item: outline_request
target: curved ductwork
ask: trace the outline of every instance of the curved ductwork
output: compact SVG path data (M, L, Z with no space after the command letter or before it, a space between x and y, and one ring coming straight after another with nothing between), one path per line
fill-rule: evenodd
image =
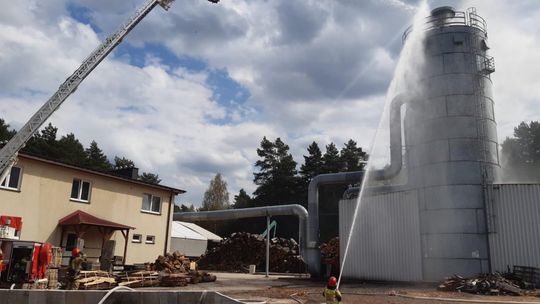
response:
M309 214L307 250L307 261L310 273L314 275L320 274L320 251L318 247L319 245L319 197L318 190L320 185L343 184L359 182L361 181L364 175L364 171L357 171L355 172L348 172L324 174L316 176L311 180L308 189L308 210Z
M402 140L402 133L401 110L402 105L408 102L406 95L400 94L393 99L390 105L390 115L389 119L390 129L390 165L380 170L374 170L370 175L375 180L388 180L398 175L402 168L403 159L402 158L402 149L403 145Z
M299 220L299 239L300 253L306 260L307 229L308 213L306 209L300 205L296 204L292 204L288 205L282 205L237 209L232 209L212 211L192 212L176 212L173 216L173 220L196 222L194 221L201 221L232 220L236 219L273 216L288 215L298 216Z

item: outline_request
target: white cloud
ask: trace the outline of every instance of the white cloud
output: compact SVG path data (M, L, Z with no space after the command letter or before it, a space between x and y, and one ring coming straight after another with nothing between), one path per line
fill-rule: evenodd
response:
M176 1L169 13L157 8L122 42L141 47L147 42L163 44L178 56L192 56L208 64L210 69L225 69L233 79L248 89L250 97L245 104L233 103L234 109L214 101L212 88L207 85L208 71L193 72L151 55L146 56L143 68L131 65L128 57L109 58L99 66L50 120L64 134L72 131L87 145L94 138L111 157L118 154L133 159L143 170L158 173L165 184L187 190L181 201L198 204L211 178L220 171L228 182L232 197L242 187L251 192L255 188L252 182L253 163L257 160L256 150L263 136L273 139L280 137L290 146L296 161L302 162L307 147L314 139L322 147L332 141L339 147L350 138L356 139L363 148L369 148L384 102L384 95L396 64L401 44L401 33L410 22L416 1L333 1L304 1L301 5L284 0L266 1L229 0L216 5L200 0ZM19 128L107 34L116 28L143 1L78 0L69 3L88 8L94 24L104 32L95 33L91 26L82 24L69 17L65 0L38 1L22 0L11 3L0 14L0 116ZM540 16L537 1L521 1L519 5L509 0L495 2L484 0L473 3L488 22L489 39L498 70L493 75L500 138L510 135L513 127L523 120L538 119L540 112L535 100L540 92L539 55L539 28L535 24ZM211 122L227 117L232 117L231 123L217 124ZM459 1L450 1L459 9L467 8Z
M493 85L493 93L495 101L495 113L498 125L499 142L501 142L508 136L513 136L513 129L522 121L538 120L540 116L540 108L539 104L540 88L540 60L538 53L540 49L540 30L536 22L540 16L540 7L538 1L484 1L469 1L467 6L476 6L480 15L486 19L488 26L488 37L491 55L495 58L495 71L492 75Z

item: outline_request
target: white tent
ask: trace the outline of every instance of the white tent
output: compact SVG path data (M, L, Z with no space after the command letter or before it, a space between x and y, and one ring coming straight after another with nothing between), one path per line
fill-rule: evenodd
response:
M177 250L190 257L198 257L206 252L208 240L213 240L218 241L222 238L195 224L177 221L173 221L171 228L171 246L170 250L173 252Z
M222 240L222 238L215 234L193 223L186 222L180 221L176 221L176 222L181 224L181 225L185 226L194 231L207 238L207 240L213 241L217 241L218 242Z

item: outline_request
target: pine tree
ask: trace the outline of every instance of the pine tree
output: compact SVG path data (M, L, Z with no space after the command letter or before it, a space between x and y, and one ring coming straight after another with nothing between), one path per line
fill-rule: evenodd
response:
M299 183L296 174L296 163L289 151L289 147L279 137L272 143L265 136L261 142L261 148L257 150L258 156L262 158L255 163L255 166L259 168L259 172L254 172L254 182L258 186L254 193L254 201L257 206L296 203L297 203L299 198Z
M276 166L276 157L274 149L274 144L265 137L264 137L260 144L260 148L257 149L257 155L263 159L261 160L257 160L255 164L256 167L259 167L259 172L254 173L254 183L259 186L265 185L271 183L272 179L272 173Z
M535 182L540 180L540 121L531 121L530 123L522 122L514 129L514 138L508 138L502 143L501 164L504 168L505 178L515 181L526 182Z
M175 205L174 206L174 212L194 212L195 210L195 209L192 203L189 207L187 205L183 204L179 205L181 206Z
M124 157L120 157L116 156L114 158L114 167L117 168L127 168L136 167L134 162L131 160Z
M57 144L59 149L59 156L60 160L71 164L79 166L84 166L86 157L85 151L83 146L78 139L76 139L74 133L70 133L61 137Z
M335 173L343 171L343 167L344 167L340 157L339 152L334 143L330 143L330 144L326 146L326 151L323 157L323 163L324 173Z
M344 167L344 171L349 172L356 171L360 171L364 169L365 165L365 161L367 161L367 153L363 151L361 147L357 147L357 143L351 139L345 144L340 153L341 160Z
M304 156L304 163L300 169L300 174L305 183L309 183L312 178L322 173L324 169L323 166L323 162L322 153L317 143L315 141L308 146L307 150L309 154L308 156Z
M252 207L252 200L250 196L246 193L244 189L240 189L238 195L234 195L234 202L233 207L234 209L238 209Z
M58 128L53 126L50 122L41 132L41 137L47 144L52 145L56 142L56 140Z
M7 141L11 139L16 133L16 131L11 129L9 124L6 124L4 120L0 118L0 142L3 141Z
M92 141L89 148L85 150L86 155L86 159L85 166L90 169L101 171L111 170L112 166L103 152L98 146L97 141Z
M159 175L151 173L143 172L143 173L139 178L139 180L146 182L155 184L159 184L162 180L159 177Z
M229 209L229 193L227 189L227 183L223 179L221 173L217 173L213 179L212 179L208 188L205 192L204 195L201 210L209 211L210 210L214 210Z
M58 129L50 123L40 131L42 132L37 132L26 144L22 151L28 153L47 158L55 160L63 161L61 158L61 153L56 138Z

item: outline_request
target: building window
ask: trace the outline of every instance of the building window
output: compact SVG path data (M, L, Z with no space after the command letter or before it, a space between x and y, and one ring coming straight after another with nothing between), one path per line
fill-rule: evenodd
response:
M73 182L72 187L71 194L70 198L73 200L85 202L89 202L90 197L91 185L89 181L86 181L78 179L74 179Z
M154 196L150 194L143 194L142 211L147 212L155 213L159 214L161 211L161 198L157 196Z
M155 236L149 235L147 235L146 238L145 243L148 244L155 244Z
M141 243L142 237L142 235L140 234L134 234L132 238L132 242L135 243Z
M22 174L22 169L18 167L12 167L10 172L2 182L0 185L0 188L8 189L13 190L19 190L20 188L20 182Z

